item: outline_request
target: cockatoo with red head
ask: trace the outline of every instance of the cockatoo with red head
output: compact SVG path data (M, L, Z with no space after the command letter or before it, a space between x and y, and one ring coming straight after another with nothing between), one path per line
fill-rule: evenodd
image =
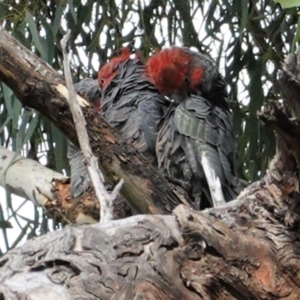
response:
M167 177L184 188L194 200L197 207L201 209L212 206L218 206L235 198L239 191L239 185L235 169L235 139L232 126L231 114L228 103L228 96L225 83L223 78L212 60L204 54L182 47L172 47L155 53L147 62L146 73L150 80L161 93L169 97L173 102L163 120L163 125L159 132L157 140L156 151L159 166Z
M144 76L145 70L145 66L139 58L130 58L131 53L128 48L122 48L119 56L112 59L99 70L98 77L98 82L102 91L101 108L101 112L106 120L110 125L118 130L126 142L130 143L140 152L152 162L156 163L156 157L155 150L158 131L165 111L169 103L162 94L160 94L155 86Z
M130 143L151 162L157 164L155 149L157 136L163 116L168 104L165 98L144 75L145 70L144 65L139 58L130 58L131 53L128 48L122 48L119 56L113 58L100 68L97 79L84 79L75 85L76 91L87 99L97 108L109 125L117 129L124 140L128 143ZM70 161L71 175L71 185L73 197L79 196L89 185L89 177L82 153L75 145L69 142L68 155Z

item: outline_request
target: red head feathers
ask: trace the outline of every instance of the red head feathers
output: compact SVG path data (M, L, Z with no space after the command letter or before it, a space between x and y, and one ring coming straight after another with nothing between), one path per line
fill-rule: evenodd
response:
M111 59L110 61L103 66L101 68L98 73L98 82L99 86L101 89L105 89L110 83L117 74L119 64L129 59L131 53L129 48L127 47L123 47L125 48L121 48L120 55Z
M188 51L178 47L173 47L175 48L166 49L156 53L147 61L146 71L151 81L161 93L163 93L167 95L171 94L175 91L184 91L193 89L200 85L204 72L203 68L201 66L197 66L193 64L193 57Z

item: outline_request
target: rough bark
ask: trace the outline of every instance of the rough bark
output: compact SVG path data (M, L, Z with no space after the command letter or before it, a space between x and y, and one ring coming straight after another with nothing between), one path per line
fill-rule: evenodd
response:
M30 241L6 254L0 261L0 299L77 299L239 299L297 299L300 292L300 282L297 275L300 267L299 250L299 194L295 192L299 179L294 172L295 162L292 156L282 152L276 156L263 180L250 186L240 195L237 207L228 211L227 215L220 215L213 210L208 214L194 211L186 206L178 206L174 211L174 216L136 216L103 224L86 225L78 227L70 226L61 231L54 232Z
M93 151L96 156L100 158L100 166L107 180L113 184L123 177L124 183L121 192L135 212L144 213L170 213L177 204L190 200L183 193L166 181L157 170L130 145L120 142L122 140L115 131L108 126L94 108L90 107L87 101L78 96L78 100L82 106L83 113L87 122L87 129ZM78 145L77 137L69 107L66 101L67 90L64 85L64 81L61 76L48 65L13 38L6 31L0 30L0 79L11 88L24 106L32 107L48 118L73 142ZM88 196L92 198L93 194Z
M297 299L300 292L300 282L297 275L300 265L298 250L300 246L298 228L299 212L295 209L299 196L295 191L299 179L292 171L294 166L292 157L283 153L275 158L268 173L263 180L250 186L240 197L238 206L224 215L216 215L213 210L210 214L194 211L186 206L178 206L174 211L174 216L136 216L102 225L98 224L75 227L68 227L62 231L52 233L28 242L21 247L11 251L0 260L0 295L5 299L83 299L247 299Z

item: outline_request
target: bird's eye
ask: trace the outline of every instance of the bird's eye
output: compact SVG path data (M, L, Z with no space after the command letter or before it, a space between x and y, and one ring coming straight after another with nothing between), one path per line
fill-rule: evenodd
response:
M99 82L100 87L102 87L104 83L104 79L102 77Z
M188 77L185 77L185 83L188 84L190 83L190 81Z

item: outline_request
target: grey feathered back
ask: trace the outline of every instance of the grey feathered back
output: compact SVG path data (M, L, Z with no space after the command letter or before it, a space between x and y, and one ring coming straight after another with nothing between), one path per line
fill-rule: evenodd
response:
M219 178L221 183L225 201L229 201L235 198L239 192L239 183L236 175L235 166L235 139L232 126L231 113L227 102L228 98L225 82L215 66L212 60L200 53L184 48L185 52L193 56L193 62L204 69L204 78L198 90L185 95L178 102L178 93L176 103L173 103L163 120L163 126L158 135L156 150L159 166L168 177L174 182L182 186L194 200L197 207L201 209L212 206L212 201L206 178L202 166L201 157L204 153L213 167L215 173Z
M137 150L145 155L152 162L156 161L155 148L158 131L160 126L160 122L168 105L167 101L147 79L144 74L144 66L140 60L134 59L130 59L120 64L118 75L113 79L111 83L106 89L102 91L102 95L101 110L107 122L113 127L118 129L122 136L127 142L132 144Z

